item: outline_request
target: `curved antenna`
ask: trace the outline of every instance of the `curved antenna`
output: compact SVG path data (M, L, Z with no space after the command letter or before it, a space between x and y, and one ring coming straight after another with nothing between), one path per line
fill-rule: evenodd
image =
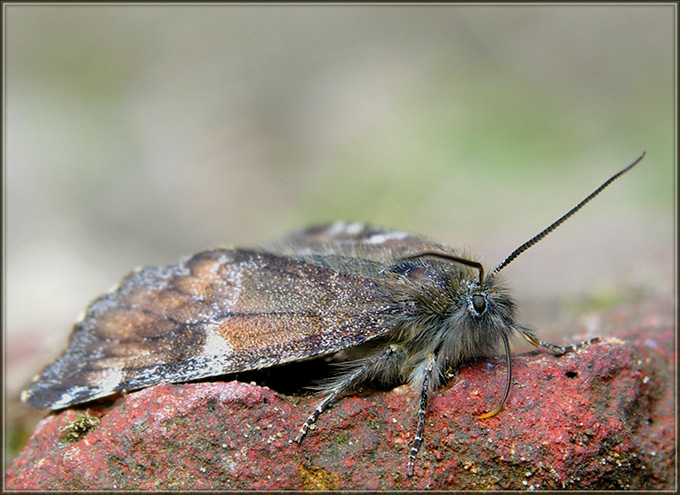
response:
M643 152L634 162L611 177L567 213L528 241L523 244L516 249L502 262L493 270L491 276L494 276L501 270L509 264L522 253L540 241L567 220L595 197L614 181L627 172L640 162L645 156L647 152Z
M397 259L397 261L402 261L430 256L463 264L479 270L479 286L481 288L484 277L484 268L481 263L451 255L447 253L443 253L432 251L426 251L413 255L405 256Z

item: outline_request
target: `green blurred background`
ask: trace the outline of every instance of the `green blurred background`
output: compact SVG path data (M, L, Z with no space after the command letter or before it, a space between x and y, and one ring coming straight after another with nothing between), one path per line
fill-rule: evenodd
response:
M538 328L555 323L540 307L591 295L606 299L620 293L671 296L674 288L675 120L675 5L605 6L161 6L4 5L5 25L5 255L4 286L6 462L12 458L42 413L16 403L19 390L64 347L73 322L86 305L136 266L172 264L184 255L224 244L254 245L309 223L344 219L409 230L448 244L470 248L491 265L564 213L615 172L647 150L648 158L567 224L503 271L516 291L524 322Z

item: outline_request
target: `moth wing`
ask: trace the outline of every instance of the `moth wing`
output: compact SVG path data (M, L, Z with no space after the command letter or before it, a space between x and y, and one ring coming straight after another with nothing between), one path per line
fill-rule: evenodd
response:
M311 226L294 232L280 238L266 246L269 251L295 256L301 253L314 254L333 254L354 256L358 254L368 259L383 260L386 254L403 256L426 250L444 247L414 234L402 231L393 230L357 223L336 222L332 224Z
M397 263L399 258L427 251L451 252L450 248L433 242L411 233L381 228L358 223L336 222L332 224L311 226L289 234L267 245L268 250L313 264L330 268L345 273L379 279Z
M357 277L272 253L235 249L216 249L201 253L164 268L148 268L129 274L115 290L94 301L75 325L66 351L41 374L33 385L22 395L22 399L35 407L56 409L125 391L147 387L162 382L181 382L274 365L338 351L376 337L388 331L390 307L379 281Z

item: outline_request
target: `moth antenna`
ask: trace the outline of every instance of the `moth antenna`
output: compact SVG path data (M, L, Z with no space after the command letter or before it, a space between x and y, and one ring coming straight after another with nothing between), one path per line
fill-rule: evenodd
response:
M511 386L512 375L511 358L510 348L508 339L507 335L503 333L501 336L503 340L506 353L507 371L507 380L503 398L499 406L493 410L487 413L478 416L478 419L486 419L494 416L501 412L508 397Z
M398 258L397 261L402 261L420 258L423 257L430 256L463 264L479 270L479 285L481 288L484 277L484 268L481 263L445 253L433 251L427 251L416 254Z
M594 191L564 215L531 239L520 246L516 249L502 262L494 269L491 275L492 277L509 264L522 253L540 241L553 231L578 211L600 193L615 180L627 172L640 162L645 156L647 152L643 152L634 162L611 177L601 185Z

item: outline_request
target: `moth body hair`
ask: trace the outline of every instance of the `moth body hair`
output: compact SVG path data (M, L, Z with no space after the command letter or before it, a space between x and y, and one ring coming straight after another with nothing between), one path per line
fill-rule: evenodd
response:
M371 382L386 386L406 385L420 396L419 423L414 448L419 448L422 437L422 423L423 413L432 392L440 387L448 370L474 359L495 354L500 340L512 336L516 330L515 305L500 277L486 277L480 289L476 281L476 272L469 267L442 261L415 259L382 267L390 270L385 301L392 317L387 324L390 328L382 337L348 350L347 361L340 364L342 372L324 383L318 390L327 394L301 428L296 441L301 441L319 416L334 400L365 382ZM472 298L481 293L487 305L481 314L476 313ZM411 452L408 470L412 472L415 453Z

